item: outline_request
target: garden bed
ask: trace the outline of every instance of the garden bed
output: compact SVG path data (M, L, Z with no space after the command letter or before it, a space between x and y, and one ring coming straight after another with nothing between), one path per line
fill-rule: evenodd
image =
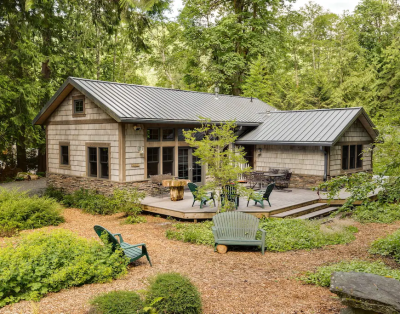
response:
M326 246L320 249L292 251L281 253L266 252L264 256L258 251L245 248L230 251L223 255L215 253L210 246L190 244L165 238L165 232L170 226L171 221L147 215L147 223L132 225L121 224L123 214L105 216L85 214L76 209L65 209L64 215L66 222L56 227L48 227L48 229L63 228L73 231L86 238L99 240L93 229L93 225L99 224L114 232L121 232L125 241L132 244L146 242L154 267L150 267L145 258L138 260L128 271L128 275L106 284L90 284L50 294L35 305L39 313L85 313L90 309L89 300L95 296L105 292L117 290L139 290L147 287L148 279L161 272L177 272L188 276L199 289L202 297L204 313L338 313L342 304L325 288L303 284L295 278L308 271L313 271L319 266L330 264L344 260L358 259L367 260L382 260L391 267L396 268L398 264L390 257L386 258L369 254L368 250L371 242L400 228L400 221L393 224L355 224L359 231L355 234L356 240L348 244ZM0 309L0 313L28 313L33 311L32 303L24 301Z

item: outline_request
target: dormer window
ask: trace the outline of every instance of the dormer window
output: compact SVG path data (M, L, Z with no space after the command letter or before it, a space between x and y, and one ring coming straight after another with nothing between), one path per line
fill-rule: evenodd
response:
M73 116L84 116L85 114L85 99L83 95L81 96L74 96L73 99L73 109L72 107Z

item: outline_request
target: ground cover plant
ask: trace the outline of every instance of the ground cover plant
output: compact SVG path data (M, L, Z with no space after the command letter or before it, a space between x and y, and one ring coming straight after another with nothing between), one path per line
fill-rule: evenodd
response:
M373 262L364 261L358 260L353 260L351 261L342 261L338 263L331 265L319 267L315 272L309 272L300 278L301 281L308 284L313 284L325 287L329 287L330 285L331 276L333 272L358 272L369 273L393 278L400 281L400 270L391 268L387 266L381 261Z
M200 294L197 289L188 278L177 273L165 273L157 275L150 283L150 286L146 294L146 298L145 303L152 306L156 311L157 313L191 314L197 314L202 313L202 306ZM153 301L157 299L157 303Z
M0 297L0 307L23 300L38 300L49 292L56 292L63 289L88 283L101 283L110 281L126 273L127 260L120 250L112 251L110 245L103 245L93 240L92 241L82 238L67 230L59 229L51 231L37 231L33 233L23 235L16 242L10 243L0 250Z
M61 214L61 207L54 199L45 197L30 196L25 192L20 192L17 190L8 190L0 188L0 236L11 236L21 230L39 228L51 225L57 225L65 221Z
M383 238L379 239L375 241L371 244L371 247L369 252L373 254L378 254L384 256L390 256L394 258L399 264L400 262L400 229L395 232Z
M47 196L55 199L59 202L68 207L79 208L88 213L93 214L110 215L119 212L124 212L127 217L124 223L134 223L145 222L145 219L139 215L142 210L141 201L145 198L145 193L139 191L135 188L127 189L114 190L112 195L106 196L93 190L81 189L77 190L70 194L65 194L61 189L57 189L51 186L46 189L45 196Z
M113 291L98 296L91 301L92 308L90 312L92 314L132 314L143 313L144 304L140 297L136 292L132 291Z
M358 229L346 222L341 222L337 220L330 224L322 224L318 221L312 221L296 219L265 219L260 221L260 228L266 230L266 249L270 251L282 252L291 250L319 248L328 245L349 243L355 239L354 233ZM166 231L167 238L197 244L214 245L214 238L211 230L212 222L208 221L201 223L178 223Z

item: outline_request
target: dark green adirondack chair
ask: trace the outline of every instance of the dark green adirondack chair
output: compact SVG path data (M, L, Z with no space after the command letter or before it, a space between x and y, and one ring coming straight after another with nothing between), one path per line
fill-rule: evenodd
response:
M193 207L196 201L200 201L200 208L202 208L208 201L212 200L215 207L215 203L214 194L212 191L210 197L206 196L199 196L198 193L198 187L196 184L192 183L188 183L188 186L192 194L194 199L192 204L192 208Z
M271 208L270 200L269 199L272 192L275 186L275 183L272 183L268 185L265 191L253 192L249 198L247 204L248 207L249 205L250 200L254 200L255 201L255 205L257 205L257 203L260 203L261 207L264 208L264 200L266 200Z
M117 249L117 248L121 248L126 256L130 259L130 263L146 255L146 257L152 267L152 264L145 244L144 243L133 245L127 243L123 241L122 235L119 233L114 234L109 231L103 227L95 224L94 229L95 231L100 238L104 231L108 236L108 240L112 245L113 251ZM120 241L117 240L115 236L119 237Z
M221 193L220 198L221 196L221 202L223 206L226 200L235 204L235 208L237 209L239 205L239 195L237 192L237 187L234 185L226 185L223 190L224 191L226 191L226 196L225 193Z
M263 255L265 251L265 237L266 233L265 230L259 229L259 219L252 215L241 212L234 211L232 212L226 212L215 215L213 218L214 225L212 229L215 241L214 249L215 251L218 244L226 245L260 246ZM256 235L257 231L261 231L261 240L256 240Z

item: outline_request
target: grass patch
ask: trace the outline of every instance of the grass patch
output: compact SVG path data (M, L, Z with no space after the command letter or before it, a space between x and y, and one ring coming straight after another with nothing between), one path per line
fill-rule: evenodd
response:
M93 307L90 312L92 314L132 314L143 313L143 302L140 297L136 292L130 291L114 291L100 295L95 298L90 302Z
M357 227L351 226L348 221L335 219L333 223L327 224L321 224L321 222L295 219L274 219L265 219L260 222L260 228L266 230L266 249L270 251L281 252L292 250L318 248L328 245L349 243L355 239L354 233L357 232ZM166 231L166 238L197 244L214 245L214 238L211 230L212 220L200 223L178 223Z
M309 272L304 276L299 279L305 283L310 284L326 287L330 287L331 276L333 272L356 272L369 273L387 277L393 278L400 281L400 270L392 269L384 264L383 262L372 262L357 260L351 261L343 261L332 265L319 267L316 272Z
M399 264L400 262L400 229L399 229L392 234L385 237L377 240L372 243L369 252L373 254L379 254L383 256L388 256L393 257Z
M363 205L355 207L352 211L352 218L362 223L386 223L386 224L394 222L400 219L400 206L397 204L386 204L372 203L367 206Z
M60 229L49 232L41 231L23 235L16 243L10 243L4 248L0 249L0 307L23 300L32 300L36 301L49 292L56 292L63 289L88 283L100 283L107 282L126 273L126 268L128 261L119 250L112 252L111 245L102 245L94 240L90 241L80 237L67 230Z
M61 214L61 207L55 200L51 198L34 196L30 197L26 192L20 192L17 190L8 190L0 188L0 236L11 236L20 230L33 229L51 225L57 225L65 221Z

